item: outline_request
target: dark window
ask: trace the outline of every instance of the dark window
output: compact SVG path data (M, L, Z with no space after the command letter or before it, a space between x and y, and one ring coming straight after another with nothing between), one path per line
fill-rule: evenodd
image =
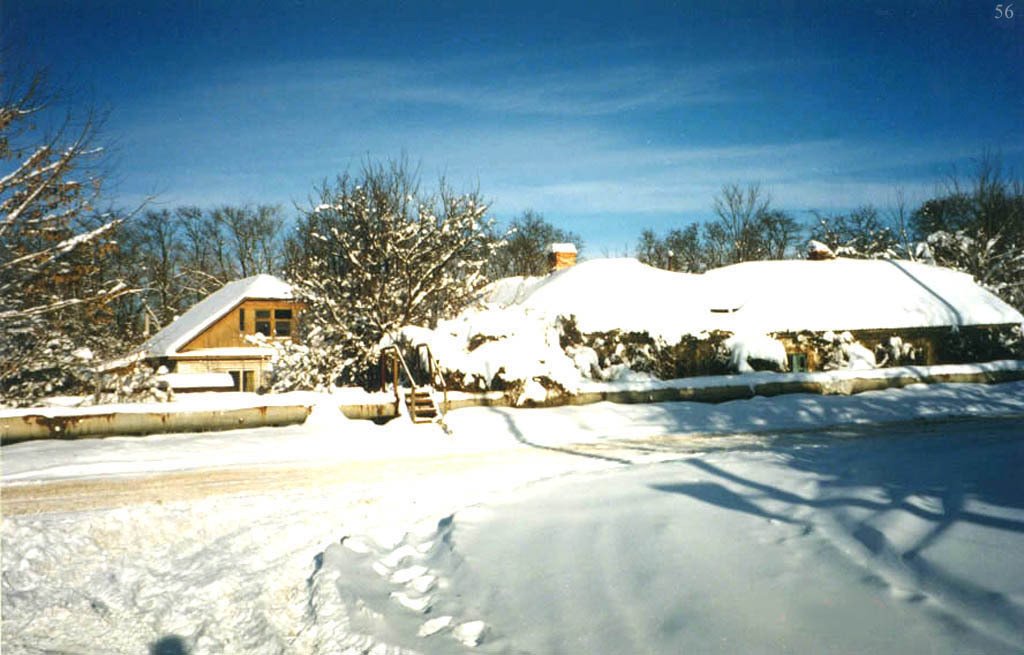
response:
M228 371L233 381L233 385L235 390L240 390L241 388L240 383L241 385L241 371Z
M239 309L239 330L243 332L245 331L245 309Z
M270 310L256 310L255 332L267 336L271 336L271 331Z
M291 327L292 313L292 309L276 309L274 312L274 335L280 337L289 337L292 331Z
M792 372L807 372L807 356L803 353L788 353L789 365L789 370Z

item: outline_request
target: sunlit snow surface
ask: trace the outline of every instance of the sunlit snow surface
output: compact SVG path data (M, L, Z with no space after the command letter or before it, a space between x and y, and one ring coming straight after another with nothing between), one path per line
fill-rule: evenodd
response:
M1024 499L1019 476L1024 460L1024 428L1020 421L976 422L965 424L866 431L849 438L842 434L797 436L759 452L723 452L540 485L507 502L489 506L487 518L461 521L456 514L453 547L464 563L447 597L489 619L494 651L545 653L1020 653L1024 648ZM440 605L439 611L458 614L457 610Z
M5 515L3 526L3 652L143 653L148 652L233 653L632 653L636 652L821 653L1020 653L1024 646L1024 382L1000 385L940 385L842 398L799 396L708 405L685 403L632 406L601 405L538 410L478 409L450 413L451 437L429 426L377 428L318 411L308 426L196 435L20 444L3 448L5 509L12 490L47 481L73 483L150 471L213 468L270 466L279 458L301 478L326 465L320 486L261 489L168 502L59 513ZM913 421L885 427L871 423L902 419Z

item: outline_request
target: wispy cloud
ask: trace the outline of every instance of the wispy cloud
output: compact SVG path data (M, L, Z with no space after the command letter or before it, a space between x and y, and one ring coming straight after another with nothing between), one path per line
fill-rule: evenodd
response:
M271 134L260 142L273 156L247 157L242 143L262 139L258 127L233 137L239 144L226 155L202 149L188 166L173 171L163 185L151 178L145 187L163 186L176 201L203 203L206 197L218 202L267 201L285 203L304 202L315 181L358 166L364 158L382 159L408 152L428 183L441 174L458 187L478 186L502 217L531 207L555 217L674 215L683 218L705 217L723 183L760 182L780 206L797 211L813 209L832 211L868 203L882 205L891 201L898 186L913 200L928 197L956 162L962 164L980 153L985 144L961 143L951 147L941 143L900 146L877 141L835 139L686 147L642 142L604 126L533 125L516 128L469 125L439 129L430 123L370 126L318 135L316 145ZM163 139L164 148L188 147L173 139ZM134 178L147 179L141 166Z
M350 111L358 106L409 105L457 108L471 111L530 116L605 116L623 112L728 102L735 98L737 90L728 91L730 79L757 67L749 64L696 65L683 68L640 63L599 66L590 65L569 71L547 67L543 63L509 66L507 57L422 62L349 59L293 62L214 71L210 78L200 80L186 92L223 105L241 97L281 108L303 102L319 104L334 102Z
M641 63L566 71L483 58L475 60L412 62L342 59L211 70L185 87L174 89L157 103L141 103L128 115L126 140L146 155L131 163L133 177L147 188L167 189L165 200L176 202L303 202L315 181L356 166L366 157L380 159L408 153L428 179L442 173L457 186L478 186L502 217L532 207L556 219L609 221L618 216L636 232L656 217L686 220L708 216L715 195L724 183L759 181L784 209L833 211L868 203L886 205L900 186L912 201L926 197L955 162L963 162L991 144L976 141L896 143L879 136L805 137L764 132L759 138L738 142L722 131L686 137L667 129L648 132L636 129L652 114L669 109L680 117L697 106L747 102L741 78L778 64L736 65L720 62L677 70ZM1019 158L1023 143L1002 144Z

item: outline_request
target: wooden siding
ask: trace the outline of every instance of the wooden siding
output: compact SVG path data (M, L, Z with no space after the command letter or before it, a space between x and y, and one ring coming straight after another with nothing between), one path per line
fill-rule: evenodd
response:
M186 352L200 349L234 347L254 347L243 337L255 334L255 314L257 310L291 309L293 314L292 323L292 335L296 333L301 304L293 301L249 299L239 304L181 348L178 352ZM245 332L239 329L239 309L245 310Z

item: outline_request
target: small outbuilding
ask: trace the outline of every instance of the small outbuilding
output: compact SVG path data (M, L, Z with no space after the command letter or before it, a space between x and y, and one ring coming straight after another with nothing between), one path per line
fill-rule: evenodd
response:
M270 369L275 352L272 342L292 339L296 333L301 306L294 298L291 286L277 277L262 274L230 282L191 308L180 317L150 338L132 359L149 361L153 365L166 367L177 391L221 389L225 390L254 391L262 386Z

